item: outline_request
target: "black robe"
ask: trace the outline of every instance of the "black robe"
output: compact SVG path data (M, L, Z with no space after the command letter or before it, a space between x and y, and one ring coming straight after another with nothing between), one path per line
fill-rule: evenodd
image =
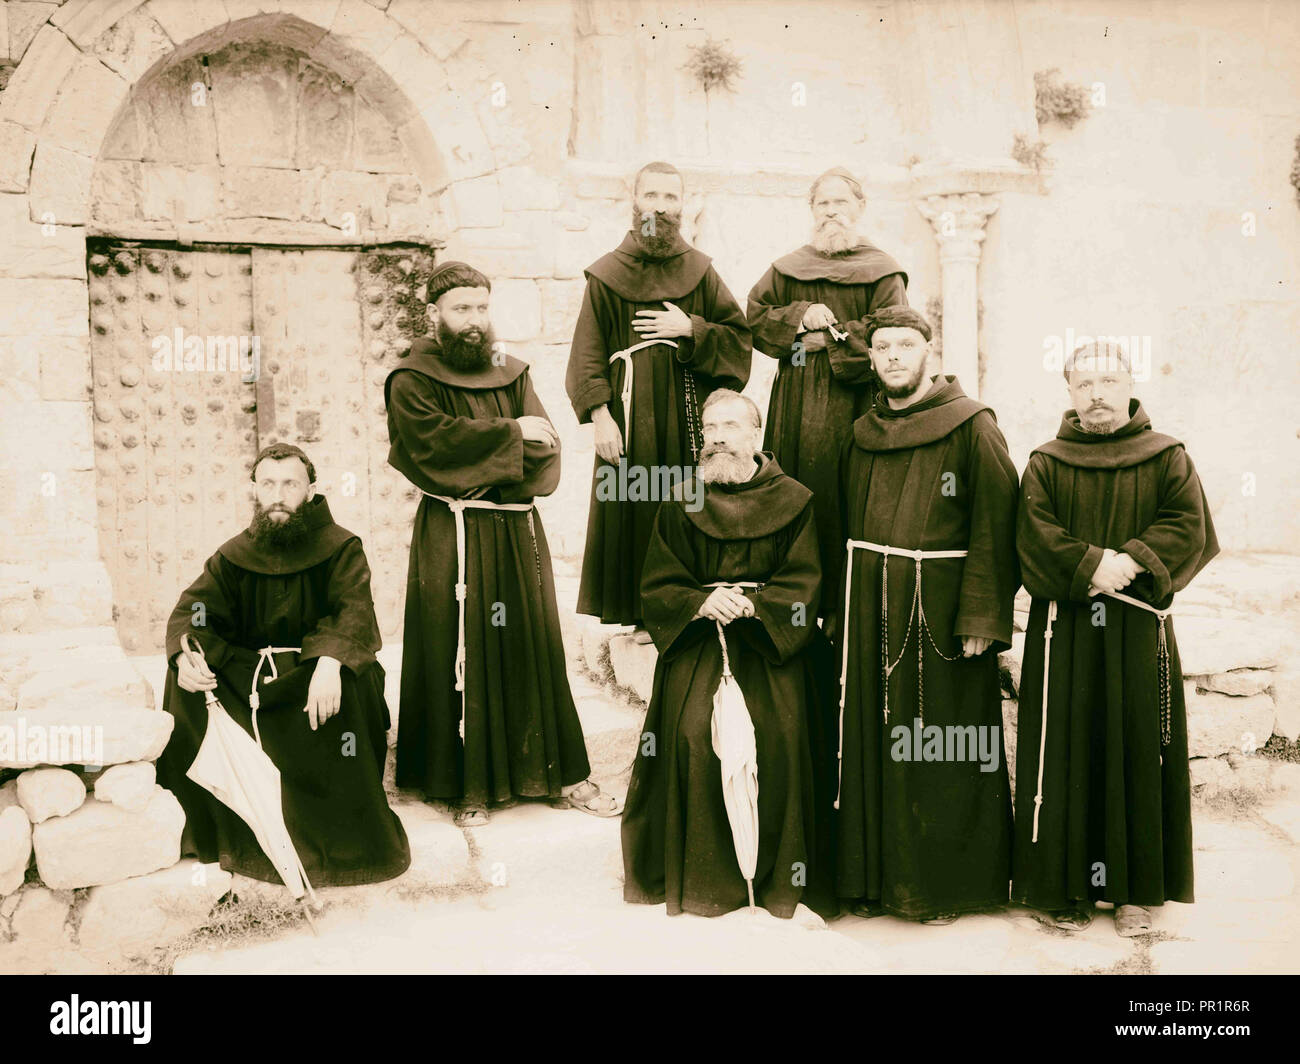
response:
M454 690L458 611L455 594L457 567L455 520L446 503L425 496L415 514L408 573L396 769L398 786L424 789L427 796L482 804L520 797L558 796L562 787L586 780L590 770L583 735L568 682L549 551L539 513L466 509L466 657L464 741L460 739L461 693ZM524 439L517 418L526 415L547 418L524 363L507 355L505 365L465 374L444 363L436 343L422 339L385 381L390 447L389 462L422 491L452 497L480 497L494 502L525 503L554 491L560 476L559 448Z
M1193 901L1193 862L1186 710L1173 618L1167 616L1169 743L1162 746L1157 616L1106 595L1088 598L1089 582L1105 548L1127 553L1146 568L1121 593L1163 610L1219 550L1207 501L1190 458L1179 441L1154 432L1138 401L1132 399L1128 424L1107 436L1083 432L1075 410L1067 411L1057 437L1031 454L1022 483L1017 545L1027 590L1033 595L1020 688L1013 899L1046 910L1058 910L1082 898L1146 906ZM1052 636L1046 753L1038 841L1031 841L1041 732L1045 620L1051 599L1059 605Z
M257 722L263 749L280 771L285 822L312 886L362 884L394 878L410 866L409 846L401 822L389 808L382 783L390 717L384 697L384 670L374 656L382 644L370 591L370 573L360 539L334 523L323 495L308 503L309 538L290 552L259 548L247 530L227 542L207 561L200 577L182 594L168 622L166 646L170 665L163 708L175 717L175 728L157 766L158 782L176 794L186 814L182 853L262 881L281 882L244 820L186 776L206 732L208 713L203 693L181 690L174 665L185 632L200 645L219 682L215 694L232 718L252 736L253 730L249 698L260 647L302 647L301 653L276 656L278 679L265 682L270 670L263 666ZM324 655L341 661L342 696L338 713L313 732L304 708L317 659Z
M865 319L880 308L906 304L907 276L893 258L868 243L840 255L823 255L808 245L777 260L749 294L747 316L756 349L780 361L770 397L764 445L790 475L813 491L823 568L828 573L837 565L844 548L837 503L840 454L856 419L870 408L878 385L865 341ZM804 315L813 303L825 304L835 315L848 339L839 342L827 331L819 331L828 344L822 351L804 351L799 362L794 361L798 342L810 334L798 332ZM833 596L825 596L822 609L831 608Z
M743 389L749 375L751 359L750 334L742 312L705 255L682 241L666 259L645 259L630 232L618 248L588 267L586 291L574 335L565 384L580 424L590 423L592 409L607 404L624 437L624 461L630 467L669 467L680 471L680 482L693 466L700 441L699 412L709 394L717 388ZM596 457L577 612L598 617L605 623L630 624L641 621L640 576L657 506L661 500L599 499L597 490L603 459ZM621 396L625 364L609 365L609 356L643 341L631 327L638 310L665 311L664 301L672 302L691 318L692 335L675 338L677 350L659 344L633 354L633 424L630 450Z
M667 912L720 915L747 904L747 889L739 869L722 793L720 764L711 742L712 701L723 670L716 622L693 616L715 581L757 581L763 588L746 591L757 613L724 626L731 668L755 726L758 757L759 852L754 885L756 901L777 916L790 917L800 901L827 915L833 906L831 808L834 784L831 727L819 699L813 656L826 642L816 622L820 577L811 495L766 454L753 478L744 484L706 486L703 509L693 513L679 500L661 506L647 556L643 582L646 624L660 652L644 732L654 737L653 754L643 733L634 766L623 821L624 897L628 902L667 903Z
M922 633L919 607L914 617L915 561L895 555L888 560L888 653L898 662L889 680L889 721L883 720L882 555L867 550L854 551L851 610L846 631L842 592L837 608L841 646L848 632L849 664L843 726L842 790L838 822L838 892L841 897L880 900L888 911L914 919L1005 904L1010 874L1011 804L1002 738L997 653L1011 645L1014 595L1019 585L1014 536L1017 476L991 409L965 396L955 378L939 376L923 400L895 412L880 395L871 411L856 422L844 463L841 500L846 537L905 549L969 550L968 557L922 561L922 605L929 635ZM988 772L968 748L965 759L928 760L907 735L908 749L900 748L897 727L911 731L918 715L925 726L982 728L987 750L996 753L996 768ZM961 657L963 636L988 637L994 644L977 658ZM924 669L918 670L917 646L924 647Z

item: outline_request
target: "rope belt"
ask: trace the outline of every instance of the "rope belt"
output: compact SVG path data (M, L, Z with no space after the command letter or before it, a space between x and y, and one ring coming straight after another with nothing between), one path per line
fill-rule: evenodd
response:
M1171 740L1171 707L1170 662L1165 621L1171 615L1172 609L1159 610L1145 602L1118 592L1101 593L1154 614L1158 618L1157 651L1161 733L1161 747L1168 746ZM1038 839L1039 816L1043 800L1045 750L1048 717L1050 654L1053 625L1058 615L1058 602L1050 599L1044 633L1044 654L1040 738L1038 758L1037 789L1034 801L1034 815L1031 842L1036 843Z
M889 676L902 659L910 639L914 622L919 619L919 633L917 639L918 686L918 714L923 720L924 692L923 675L924 641L928 640L936 653L945 660L955 661L959 655L949 656L943 654L935 644L925 617L922 599L922 562L927 559L965 558L968 550L915 550L850 539L846 542L847 554L845 588L842 663L840 681L838 762L837 767L838 780L835 808L839 808L842 785L843 734L849 652L850 607L853 572L853 553L855 549L869 550L882 555L881 596L881 647L883 667L883 717L888 722ZM889 653L888 602L888 561L890 556L900 556L913 559L915 564L915 588L904 641L897 658L891 663Z
M640 342L611 355L608 360L610 365L617 361L622 361L624 365L623 383L620 397L623 409L624 421L624 453L630 456L631 451L632 411L634 371L633 353L660 344L666 345L676 349L679 345L672 340L662 339L654 339Z
M529 529L533 542L535 562L538 567L538 581L540 587L540 562L537 550L533 513L534 503L498 503L483 499L455 498L421 491L424 495L447 505L455 520L455 539L457 559L457 578L455 593L458 605L457 649L454 665L455 690L461 694L460 738L464 738L466 647L465 629L467 589L466 572L466 534L464 510L473 509L528 513Z
M285 653L301 653L301 647L278 647L268 646L258 649L258 660L253 676L249 699L252 718L254 737L260 748L261 742L257 721L257 715L260 704L260 695L257 689L257 685L263 666L269 664L271 679L279 679L278 672L275 660L275 655Z

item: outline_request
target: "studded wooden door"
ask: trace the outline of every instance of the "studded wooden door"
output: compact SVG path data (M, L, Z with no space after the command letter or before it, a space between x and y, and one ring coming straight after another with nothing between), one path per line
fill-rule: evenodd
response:
M88 254L100 543L114 586L115 616L123 646L134 654L162 649L165 622L179 594L218 545L247 525L252 510L251 463L260 446L279 441L296 443L310 455L337 521L362 536L371 568L376 607L385 639L400 638L414 489L388 466L382 382L423 326L422 284L433 254L417 249L324 250L232 249L193 251L95 242Z

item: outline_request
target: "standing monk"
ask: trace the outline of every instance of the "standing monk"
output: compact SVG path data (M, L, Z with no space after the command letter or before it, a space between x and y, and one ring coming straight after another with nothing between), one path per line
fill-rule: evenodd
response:
M840 533L837 499L840 455L855 420L870 408L877 384L863 336L864 318L882 307L906 304L907 275L893 258L859 237L855 231L866 201L860 184L846 169L837 166L820 176L811 187L810 200L814 226L810 243L777 260L749 294L747 314L755 348L780 361L770 400L765 446L788 473L813 491L824 572L829 576L839 567L845 539ZM830 610L834 596L825 597L822 608Z
M419 341L385 383L391 464L423 492L412 535L407 591L396 772L398 786L422 788L428 797L462 801L456 824L474 827L487 821L487 803L517 796L562 798L561 805L608 817L618 812L617 803L591 783L585 743L568 682L548 545L532 499L553 492L560 476L559 439L532 387L527 364L495 350L488 312L490 281L465 263L448 262L433 272L426 295L436 339Z
M1022 484L1017 544L1026 588L1033 597L1022 676L1017 756L1018 776L1013 899L1054 914L1058 927L1076 931L1089 925L1093 900L1114 903L1116 931L1126 937L1151 931L1150 905L1193 901L1193 863L1186 714L1179 656L1169 612L1173 599L1219 551L1207 501L1191 460L1180 442L1155 431L1136 397L1128 357L1118 345L1086 344L1066 361L1065 374L1074 408L1065 413L1057 437L1031 453Z
M996 652L1010 647L1014 595L1019 585L1014 536L1017 476L991 408L965 396L955 377L926 375L931 329L923 317L907 307L880 310L867 330L873 364L883 386L871 410L856 421L844 461L841 502L848 547L840 621L842 773L838 838L838 891L862 917L888 913L946 924L962 912L1006 904L1010 874L1011 806L1001 733L1001 699Z
M660 507L642 579L646 623L660 652L645 729L654 745L641 745L634 767L622 830L626 901L667 904L667 912L718 915L743 906L748 898L726 809L720 762L710 737L714 695L725 667L721 639L756 733L758 797L757 865L753 884L756 900L776 916L791 917L801 900L828 916L833 903L830 818L835 776L808 646L825 638L816 622L820 575L811 492L784 474L770 455L760 453L761 419L754 402L732 391L719 389L703 405L704 446L695 490Z
M231 718L255 739L279 771L284 822L312 886L364 884L393 878L406 870L411 858L402 824L388 806L382 781L390 720L384 697L384 669L374 657L382 644L370 590L370 572L359 537L334 523L325 497L315 494L316 469L298 447L281 443L264 448L253 463L254 514L250 527L221 546L177 603L167 625L168 676L163 708L175 717L175 727L157 766L158 782L175 793L187 815L181 852L262 881L282 881L246 822L187 775L208 729L204 691L214 691ZM185 635L202 650L201 656L181 652Z
M684 185L681 174L670 164L655 162L643 167L634 180L633 226L617 249L596 261L586 270L587 285L568 364L566 386L579 422L594 424L596 461L577 611L598 617L605 623L641 625L640 577L659 498L621 490L611 499L604 484L627 483L638 468L649 481L682 483L697 461L700 442L699 409L715 387L742 388L748 378L751 357L750 334L741 310L704 254L688 245L680 235Z

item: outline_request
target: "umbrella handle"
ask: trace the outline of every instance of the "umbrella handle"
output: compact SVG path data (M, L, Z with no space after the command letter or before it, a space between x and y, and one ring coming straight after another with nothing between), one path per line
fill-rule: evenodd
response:
M718 633L721 649L723 665L723 677L732 677L729 662L728 650L723 626L721 622L715 621Z

